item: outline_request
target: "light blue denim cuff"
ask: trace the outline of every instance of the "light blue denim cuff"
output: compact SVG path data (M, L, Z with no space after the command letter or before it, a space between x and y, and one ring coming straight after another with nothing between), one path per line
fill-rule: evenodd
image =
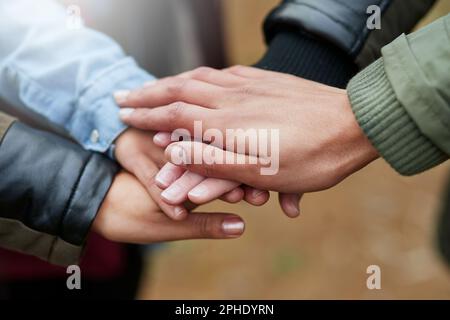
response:
M70 125L70 131L74 138L82 144L85 149L104 153L107 152L111 158L114 152L110 146L115 140L127 127L119 118L119 108L115 102L113 97L113 93L118 90L129 89L133 89L141 86L146 82L155 78L137 66L133 59L125 59L121 63L106 71L87 87L80 97L78 104L78 110L85 110L81 116L76 117Z

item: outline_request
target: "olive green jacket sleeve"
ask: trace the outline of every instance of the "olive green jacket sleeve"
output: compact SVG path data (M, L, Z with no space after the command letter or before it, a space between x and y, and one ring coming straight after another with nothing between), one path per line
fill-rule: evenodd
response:
M365 133L384 159L402 175L413 175L433 167L447 160L450 154L450 15L448 15L409 35L402 35L382 49L382 57L355 76L347 87L348 93L356 119Z

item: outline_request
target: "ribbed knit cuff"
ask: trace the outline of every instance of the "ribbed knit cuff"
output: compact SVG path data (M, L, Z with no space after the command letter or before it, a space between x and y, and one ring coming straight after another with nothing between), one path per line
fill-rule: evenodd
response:
M270 43L268 50L262 60L255 65L258 68L292 74L304 78L332 86L336 87L345 88L348 82L356 73L358 69L355 63L344 53L337 48L320 40L312 38L308 35L290 31L284 31L277 34Z
M384 69L383 59L380 58L354 77L350 82L347 88L353 111L359 124L367 136L383 158L397 171L403 175L411 175L419 173L437 165L447 160L448 156L432 143L419 129L404 107L398 101Z

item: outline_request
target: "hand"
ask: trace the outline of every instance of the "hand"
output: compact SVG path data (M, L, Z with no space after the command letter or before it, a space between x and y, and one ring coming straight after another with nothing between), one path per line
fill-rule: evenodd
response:
M156 135L152 132L130 128L120 135L116 141L115 157L123 168L134 174L150 193L154 195L153 199L170 218L177 220L183 220L189 214L183 203L189 199L196 204L204 204L218 197L227 202L236 203L244 199L252 205L261 205L268 201L270 194L266 191L258 192L248 187L240 188L240 183L219 179L207 178L174 166L167 162L164 157L164 151L161 147L166 147L170 142L170 135L167 141L167 135L161 134ZM209 186L210 190L215 195L207 197L188 197L188 192L201 182ZM155 177L155 167L164 168L159 175ZM177 183L168 190L162 191L174 182Z
M268 200L270 196L268 191L251 188L247 186L241 186L240 183L222 179L208 178L186 170L167 162L155 177L155 184L162 189L166 189L161 194L162 199L170 204L175 205L187 200L199 205L207 203L218 198L230 203L236 203L244 199L249 203L256 206L264 205ZM167 147L172 142L170 133L164 132L159 132L154 137L154 143L163 148ZM201 189L208 190L202 193Z
M121 172L116 176L110 189L105 198L93 223L93 230L111 241L130 243L146 244L156 242L189 239L209 238L214 239L238 238L244 231L244 221L239 217L234 215L222 213L191 213L182 221L174 221L165 215L151 198L143 186L129 173Z
M132 92L119 105L129 107L121 113L123 122L138 128L162 131L172 131L183 127L193 133L195 121L202 120L203 130L215 128L223 132L227 129L279 129L280 135L279 171L273 176L260 174L261 165L248 164L250 157L256 157L259 164L262 157L257 154L249 156L247 146L245 154L233 155L246 162L242 165L232 164L187 164L183 167L202 175L238 181L259 189L268 189L293 194L323 190L332 187L354 172L360 169L378 157L377 153L358 125L353 115L346 91L288 75L251 68L238 66L222 71L204 68L178 76L156 82L153 86ZM179 142L171 145L166 152L173 154L173 148L181 147L188 157L188 163L195 155L204 158L206 145L195 148L201 142ZM222 159L233 150L223 150L216 148L215 156Z
M175 220L182 220L186 218L188 214L188 210L182 204L174 205L170 205L161 199L161 194L162 190L154 184L154 177L158 170L167 162L164 158L164 154L162 150L153 143L153 133L131 128L129 128L116 139L115 157L122 167L134 175L142 183L159 207L170 217Z

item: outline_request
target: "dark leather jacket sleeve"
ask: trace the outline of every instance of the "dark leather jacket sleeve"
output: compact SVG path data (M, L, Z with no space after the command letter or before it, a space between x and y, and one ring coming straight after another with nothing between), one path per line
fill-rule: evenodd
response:
M56 264L70 264L77 263L90 227L118 169L116 164L99 154L86 151L76 144L50 133L33 129L19 122L14 122L3 137L0 146L0 246L34 255Z
M362 67L368 65L380 56L380 51L383 46L389 43L401 34L411 31L418 21L430 8L436 0L414 0L408 1L400 0L285 0L272 11L265 21L264 27L266 38L269 43L280 32L287 30L304 33L327 42L337 47L348 55ZM381 29L369 29L366 23L371 14L367 14L367 8L373 4L379 7L381 15Z

